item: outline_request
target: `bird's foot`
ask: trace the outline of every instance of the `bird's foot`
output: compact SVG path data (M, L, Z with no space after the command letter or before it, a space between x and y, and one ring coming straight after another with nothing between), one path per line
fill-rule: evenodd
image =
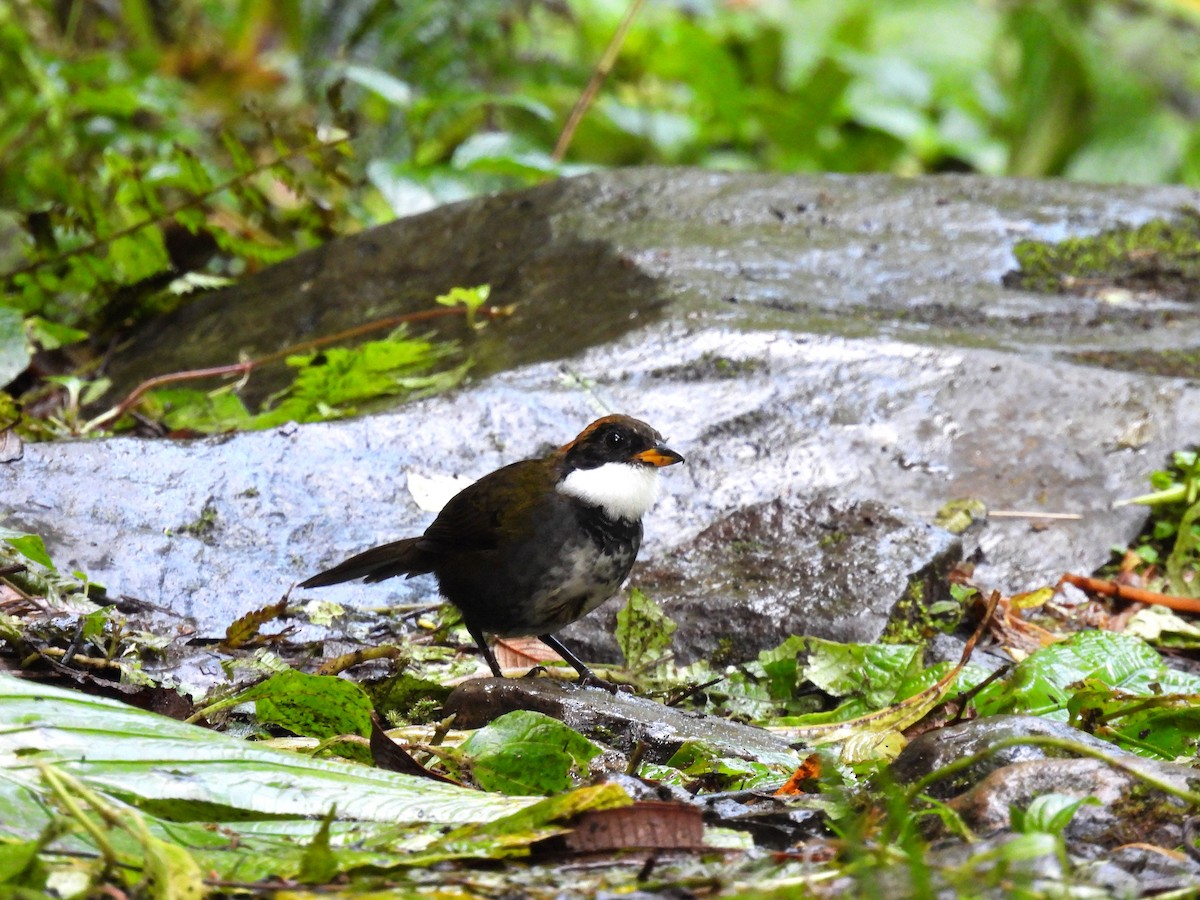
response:
M595 687L600 688L614 695L619 692L633 694L633 688L629 685L614 683L601 678L589 669L586 674L582 674L576 683L582 687Z
M539 677L547 673L547 669L544 665L538 664L529 669L525 674L521 676L522 679Z

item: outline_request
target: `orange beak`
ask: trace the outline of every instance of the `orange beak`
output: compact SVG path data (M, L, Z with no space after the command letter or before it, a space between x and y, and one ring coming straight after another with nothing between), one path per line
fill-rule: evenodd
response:
M643 451L633 456L634 460L657 467L662 467L684 462L683 456L668 448L660 445Z

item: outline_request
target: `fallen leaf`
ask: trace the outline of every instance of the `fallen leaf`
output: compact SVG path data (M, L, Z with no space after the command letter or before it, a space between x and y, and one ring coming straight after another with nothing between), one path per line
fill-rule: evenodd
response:
M529 667L546 663L556 663L561 661L560 656L535 637L499 638L493 647L494 655L502 669Z
M818 754L809 755L780 788L774 792L778 795L792 795L812 792L821 773L821 760Z
M377 714L372 713L371 720L370 748L373 760L376 766L382 769L425 778L450 784L462 785L443 775L428 770L418 762L402 747L387 735Z
M261 637L260 630L263 625L282 616L287 608L287 598L272 604L246 613L228 626L222 646L227 649L237 649L252 644L277 639L283 635Z
M639 849L692 850L708 849L704 843L703 812L693 805L660 801L641 801L630 806L584 812L572 822L570 833L545 841L545 850L577 854L586 854Z

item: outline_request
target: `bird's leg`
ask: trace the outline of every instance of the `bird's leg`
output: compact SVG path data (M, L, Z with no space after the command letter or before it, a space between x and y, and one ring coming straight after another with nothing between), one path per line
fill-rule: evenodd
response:
M568 663L577 670L580 676L579 684L600 687L612 693L617 693L617 686L596 676L591 669L562 644L558 639L551 634L544 634L538 636L541 641L557 653Z
M464 623L469 633L475 641L494 676L498 678L503 678L503 673L493 653L487 643L483 633L476 627L468 623Z

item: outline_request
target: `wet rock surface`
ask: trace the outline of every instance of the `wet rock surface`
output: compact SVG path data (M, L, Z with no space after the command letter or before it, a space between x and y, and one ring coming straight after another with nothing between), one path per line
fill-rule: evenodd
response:
M422 530L432 518L408 489L408 477L475 476L562 443L604 407L640 415L668 435L689 462L666 473L633 582L649 585L682 623L675 637L682 657L709 652L724 633L746 657L796 628L842 641L876 637L917 581L932 579L960 554L978 559L980 580L1011 591L1053 582L1064 569L1091 570L1141 527L1139 509L1111 510L1111 501L1143 491L1146 473L1200 432L1200 393L1192 382L1072 365L1053 352L1061 345L1186 338L1196 312L1146 317L1155 300L1145 297L1136 336L1122 330L1127 308L1004 288L1016 238L1064 236L1170 214L1192 194L1171 188L1134 189L968 178L807 178L645 170L598 175L444 208L325 246L198 301L139 336L112 375L126 386L146 374L226 361L234 346L258 353L375 317L427 306L432 294L457 284L490 282L496 303L517 302L517 314L470 339L477 379L458 391L366 419L188 442L118 439L26 447L23 458L0 466L1 511L8 526L44 535L53 558L127 596L172 608L214 636L239 614L279 598L289 585L355 551ZM975 496L997 511L1076 513L1078 520L993 519L957 540L927 524L943 502ZM302 593L369 607L432 600L433 583L423 578ZM590 652L611 659L613 603L566 634Z
M1096 187L1068 182L952 176L906 179L884 176L793 176L645 168L600 173L443 207L328 244L275 266L228 290L203 297L145 329L110 371L119 389L161 372L233 362L237 351L258 356L312 335L332 333L370 319L429 307L432 297L455 286L491 283L494 303L519 305L508 327L482 335L477 355L483 375L539 361L565 359L661 320L701 317L797 332L892 336L931 346L1006 347L1048 356L1058 349L1150 349L1195 345L1200 314L1194 307L1149 295L1119 303L1085 297L1034 295L1004 287L1001 279L1014 267L1013 244L1022 239L1055 240L1170 215L1196 202L1195 192L1173 187ZM249 395L264 396L276 385L256 376Z
M520 679L485 678L468 681L456 688L444 705L446 713L455 715L455 728L477 729L503 714L518 709L538 711L559 720L580 732L629 754L640 744L646 761L665 763L685 741L697 741L730 757L763 761L781 759L799 761L788 742L765 729L668 707L654 701L621 692L611 693L601 688L565 684L554 679L533 677Z
M1164 779L1200 778L1200 771L1142 758L1119 750L1111 743L1052 719L1020 715L994 715L925 733L908 744L890 768L895 778L902 783L912 782L959 759L989 751L981 761L950 778L937 782L928 789L931 796L945 798L960 794L967 787L977 783L1001 768L1022 763L1062 757L1069 754L1056 748L1037 745L1036 741L992 749L1002 742L1016 739L1041 737L1065 740L1097 752L1137 762L1139 767Z
M809 559L790 556L780 568L779 591L796 598L792 622L830 623L822 637L849 640L862 635L861 612L885 613L904 597L914 574L937 570L956 552L954 540L925 526L944 501L977 496L995 510L1074 512L1078 520L994 519L964 535L962 554L979 556L978 578L1011 591L1054 582L1065 569L1088 571L1108 559L1109 547L1133 537L1145 517L1139 509L1110 510L1112 500L1144 491L1146 473L1200 431L1198 389L1187 382L1046 363L996 351L924 348L893 342L671 324L655 326L576 358L571 367L593 380L590 394L564 381L556 364L527 366L398 411L364 419L186 442L123 439L26 446L23 458L0 467L7 526L41 534L61 567L85 571L112 592L172 608L193 619L201 634L220 635L233 617L277 599L295 582L359 550L423 530L432 518L409 491L409 476L480 476L501 465L560 445L597 413L593 397L652 422L688 460L663 473L661 498L645 519L646 539L633 582L650 572L684 622L676 638L683 649L711 647L713 620L729 635L753 635L762 613L732 601L727 566L740 550L788 545L783 522L814 523L818 533L795 536ZM296 602L320 597L366 608L428 601L435 597L430 578L299 592ZM837 532L823 525L868 509L882 510L912 539L822 541ZM848 573L841 607L817 594L811 612L793 577L824 571ZM708 564L705 546L743 531ZM566 637L587 641L592 623L579 623ZM1131 423L1137 423L1141 444L1122 443ZM611 602L595 615L606 624L618 605ZM715 358L744 369L733 379Z
M866 644L880 639L890 622L904 623L908 610L896 609L907 602L923 606L949 597L946 574L961 558L961 542L945 531L874 500L852 500L827 492L808 497L786 496L744 507L714 523L688 542L647 561L639 574L638 583L680 627L672 647L678 659L689 662L719 652L732 659L744 660L796 633ZM595 655L610 657L617 651L612 636L616 614L610 609L576 623L568 632L579 645ZM730 608L738 609L736 630L711 628L712 615ZM706 584L704 596L697 598L692 587L698 579ZM847 598L855 598L856 608L848 615Z
M1141 528L1143 512L1110 504L1144 491L1146 474L1200 434L1200 389L1196 382L1078 365L1078 353L1194 346L1200 338L1200 308L1149 294L1114 298L1034 295L1003 285L1019 238L1057 239L1172 215L1197 195L1175 188L1096 188L1074 184L968 178L792 177L644 170L606 173L448 207L329 244L199 300L139 334L111 373L121 390L148 376L258 355L376 318L428 307L433 296L454 286L491 283L496 304L517 303L516 314L471 337L457 324L441 325L479 360L471 383L452 393L364 419L186 442L117 439L32 446L0 466L0 514L6 526L42 535L60 567L81 570L138 609L170 608L164 629L217 637L236 616L277 600L294 583L357 551L423 530L432 518L411 487L418 478L473 477L559 445L601 411L620 410L650 420L688 460L663 474L661 500L646 518L646 542L633 576L679 624L673 649L683 661L721 651L742 660L794 633L865 642L942 594L945 571L960 558L974 558L981 583L1012 592L1054 582L1064 570L1091 571ZM1179 806L1121 769L1024 745L1003 750L931 789L986 839L934 848L934 860L950 866L1013 841L1007 811L1048 790L1102 797L1103 807L1082 807L1069 831L1073 866L1115 896L1181 888L1199 877L1193 859L1167 859L1134 843L1180 844ZM466 728L514 708L537 708L582 730L667 755L684 739L702 740L731 755L791 753L784 741L760 729L698 718L646 701L552 682L484 680L462 686L450 703ZM1112 745L1047 720L1003 717L939 730L913 741L892 767L902 783L1010 737L1044 733L1114 753ZM297 641L333 635L347 649L380 641L369 610L434 600L430 578L293 593L295 607L318 597L346 603L355 613L333 629L301 624ZM707 812L716 821L793 841L809 817L762 797L737 797ZM942 503L967 496L1009 513L954 537L930 524ZM590 658L614 659L614 601L563 634ZM178 673L186 685L221 679L219 658L201 649ZM1141 769L1197 790L1193 771L1137 759ZM1051 855L1025 861L1031 877L1058 878L1064 861ZM247 396L264 397L279 381L255 375Z
M603 407L641 415L670 436L689 463L664 475L664 498L649 515L641 566L636 571L680 617L679 653L706 653L725 637L749 656L803 624L815 634L847 641L876 636L916 580L940 571L959 553L978 559L980 580L1011 591L1055 581L1064 569L1092 569L1141 526L1139 509L1110 510L1112 500L1144 490L1146 473L1200 432L1196 384L1068 364L1053 349L1109 342L1129 310L1003 287L1016 238L1053 238L1171 214L1190 192L978 179L805 178L639 170L598 175L440 209L319 248L193 304L136 338L112 376L127 385L148 373L224 361L235 346L256 353L370 318L426 306L432 294L458 284L491 282L496 302L518 302L516 317L492 324L468 347L480 364L473 385L369 419L180 443L127 439L35 446L0 469L6 524L45 536L54 558L123 594L185 613L203 634L217 634L237 615L278 598L290 584L356 550L419 531L432 519L408 491L408 476L478 475L563 442ZM1079 519L995 518L957 542L927 525L939 505L957 497L979 497L994 510L1067 512ZM432 599L430 579L319 592L358 606L384 606ZM1186 340L1195 313L1146 318L1146 297L1136 341ZM568 634L597 654L611 655L611 607Z
M890 770L899 783L911 783L964 757L987 754L979 763L932 784L926 793L944 800L976 834L991 834L1011 829L1011 809L1026 809L1034 798L1044 794L1060 793L1075 797L1095 797L1100 805L1085 804L1076 812L1065 835L1072 842L1110 848L1139 843L1175 848L1183 842L1183 823L1188 808L1182 800L1148 784L1144 775L1178 789L1194 791L1200 786L1200 769L1140 757L1066 724L1032 716L992 716L925 733L909 744L895 761ZM1074 755L1069 749L1041 746L1034 742L1038 737L1061 739L1119 761L1116 767L1103 759ZM1032 738L1032 742L996 747L1003 742Z

